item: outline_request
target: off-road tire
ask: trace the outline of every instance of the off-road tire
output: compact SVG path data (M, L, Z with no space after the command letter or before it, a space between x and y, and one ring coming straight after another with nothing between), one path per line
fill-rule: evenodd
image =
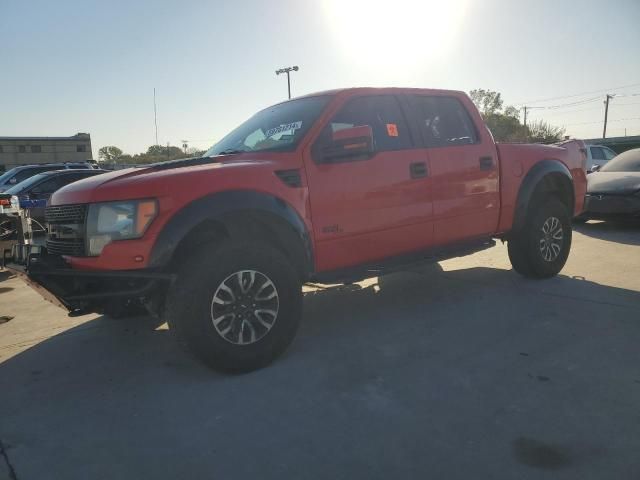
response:
M530 212L522 230L514 234L508 241L508 254L514 270L525 277L532 278L549 278L558 274L566 263L570 250L572 237L571 220L567 207L555 198L542 202ZM560 247L555 251L545 249L546 242L552 242ZM544 233L544 229L557 223L558 227L554 228L551 235ZM561 241L554 239L553 235L559 236L558 230L562 236Z
M207 365L218 371L232 373L242 373L265 367L284 352L294 338L298 328L302 312L302 288L299 276L292 264L282 253L270 245L262 242L250 242L236 243L226 242L215 247L209 247L196 251L181 268L167 299L165 314L170 329L180 343ZM216 296L225 282L232 281L237 272L258 272L275 286L278 305L277 315L270 328L264 336L250 344L236 344L223 337L218 327L214 325L214 308L217 308ZM242 319L240 336L245 339L244 331L245 323ZM255 332L251 331L250 340L254 338ZM236 322L235 315L231 321Z

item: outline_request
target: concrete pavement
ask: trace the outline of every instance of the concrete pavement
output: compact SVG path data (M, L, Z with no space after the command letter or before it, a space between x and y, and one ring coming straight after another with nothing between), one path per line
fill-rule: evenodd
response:
M149 319L115 320L95 315L71 319L15 279L0 271L0 314L15 317L0 326L0 439L4 455L0 459L0 479L102 479L175 478L262 479L517 478L626 479L640 476L640 227L591 222L576 229L571 257L561 276L547 281L526 281L510 270L505 246L419 270L342 287L313 290L305 294L305 315L299 335L286 355L267 369L241 376L223 376L207 370L175 345L165 327Z

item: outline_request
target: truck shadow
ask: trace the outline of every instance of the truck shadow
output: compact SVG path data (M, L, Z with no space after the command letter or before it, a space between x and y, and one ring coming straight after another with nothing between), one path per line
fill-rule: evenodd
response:
M610 242L640 246L640 220L629 220L627 221L592 221L582 224L574 224L573 229L578 232L587 236L601 240Z
M283 427L295 430L320 428L322 417L336 429L342 429L340 409L388 414L387 407L413 409L445 432L448 409L455 409L454 427L496 415L511 402L524 402L529 409L541 399L538 384L564 381L570 364L620 374L620 365L636 365L640 293L564 276L541 282L524 280L512 271L482 267L443 272L438 266L418 272L400 273L347 286L318 287L304 294L305 315L300 332L287 354L267 369L241 376L220 375L208 370L176 346L165 327L150 319L113 320L102 316L44 341L0 364L0 389L4 395L0 437L8 446L8 456L38 457L34 464L60 464L61 449L90 457L92 445L104 452L89 463L107 476L117 476L119 455L134 458L146 476L166 478L174 468L184 467L195 452L173 451L175 441L200 451L197 460L229 472L242 462L243 441L237 430L238 422L255 423L242 429L262 442L256 458L269 466L269 454L281 459ZM408 435L416 445L426 441L420 432L402 421L395 435ZM616 392L616 376L599 377L599 390ZM362 425L344 434L349 443L376 441L361 437ZM495 442L504 441L506 456L510 455L511 434L498 429ZM190 436L205 435L206 429L225 442L211 439L199 446ZM335 450L312 442L292 446L291 455L303 448ZM489 429L498 428L490 420L476 440L482 445ZM455 453L442 451L447 442L435 445L435 457ZM207 456L213 441L220 455ZM607 408L598 397L591 402L599 409ZM616 355L603 355L603 349L615 348ZM268 470L262 478L279 477ZM635 403L631 402L628 414L634 415ZM479 454L496 457L478 447ZM260 396L259 415L254 401ZM166 455L173 463L158 459ZM579 418L578 411L567 417Z

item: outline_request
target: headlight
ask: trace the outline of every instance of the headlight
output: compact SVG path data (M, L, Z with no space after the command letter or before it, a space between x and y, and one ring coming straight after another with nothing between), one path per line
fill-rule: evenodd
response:
M87 243L89 256L96 256L100 255L104 247L113 241L139 238L143 236L146 230L157 215L157 201L147 200L122 201L91 204L88 211L87 220Z

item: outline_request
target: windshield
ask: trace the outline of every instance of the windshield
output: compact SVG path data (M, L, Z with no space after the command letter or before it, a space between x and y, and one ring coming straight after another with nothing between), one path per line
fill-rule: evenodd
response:
M51 176L45 173L41 173L36 175L32 176L25 180L13 186L5 191L4 193L11 194L15 195L20 193L31 187L42 180Z
M330 99L328 96L315 96L286 102L265 109L259 112L238 127L209 149L204 156L208 157L224 154L263 151L291 151L295 149L298 143L318 117Z
M633 149L620 154L605 164L600 170L603 172L640 172L640 149Z
M14 168L12 169L11 169L1 175L0 176L0 185L4 185L8 179L12 177L16 172L16 169Z

